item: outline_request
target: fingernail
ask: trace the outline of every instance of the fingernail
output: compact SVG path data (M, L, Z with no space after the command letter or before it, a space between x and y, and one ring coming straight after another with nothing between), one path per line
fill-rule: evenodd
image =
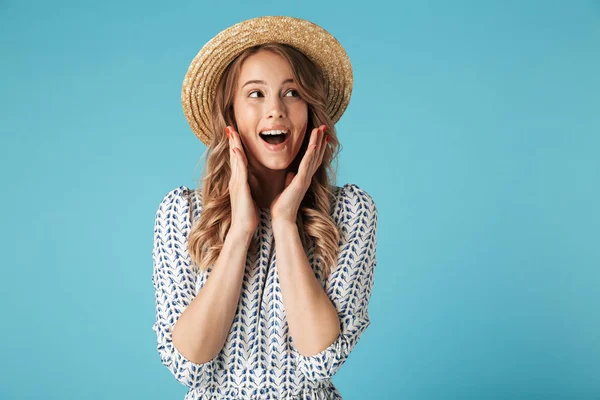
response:
M228 138L230 138L230 136L229 127L227 127L229 126L225 127L225 132Z
M330 136L328 135L325 137L325 141L328 142L329 142L330 138Z

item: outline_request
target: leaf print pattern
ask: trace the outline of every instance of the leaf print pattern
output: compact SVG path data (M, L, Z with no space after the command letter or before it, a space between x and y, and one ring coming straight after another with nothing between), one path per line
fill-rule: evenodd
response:
M260 222L255 234L258 240L258 246L248 251L240 299L231 328L223 348L215 358L203 364L197 364L185 358L172 343L172 330L179 317L202 288L211 270L195 272L187 247L187 238L193 222L199 218L202 208L200 193L183 186L173 189L164 196L156 211L154 228L152 280L155 292L156 319L152 327L157 337L157 348L161 361L178 381L189 388L184 400L285 399L310 400L343 399L331 379L348 358L364 331L370 325L368 306L373 285L376 260L377 209L372 197L354 184L336 187L332 215L342 234L337 265L325 281L317 269L313 242L307 255L317 278L338 311L341 325L340 334L334 342L320 353L306 357L297 351L289 334L279 282L270 213L267 209L260 209Z

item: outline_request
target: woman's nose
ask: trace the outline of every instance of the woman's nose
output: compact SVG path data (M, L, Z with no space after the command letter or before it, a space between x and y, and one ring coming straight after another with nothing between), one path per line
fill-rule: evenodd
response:
M281 118L285 117L285 105L284 105L282 100L277 96L273 96L275 97L272 97L268 104L268 116L271 117L277 118Z

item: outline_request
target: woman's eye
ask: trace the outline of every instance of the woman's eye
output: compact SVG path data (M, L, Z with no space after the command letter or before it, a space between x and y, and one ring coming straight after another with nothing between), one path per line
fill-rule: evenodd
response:
M297 90L292 89L285 94L286 97L290 97L289 95L292 94L291 97L295 97L299 97L299 94ZM249 93L249 97L256 98L260 96L263 96L262 92L256 90Z

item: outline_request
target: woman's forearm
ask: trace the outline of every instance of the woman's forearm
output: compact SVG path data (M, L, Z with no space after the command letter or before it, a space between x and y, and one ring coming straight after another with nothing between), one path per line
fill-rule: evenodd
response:
M172 336L173 344L182 355L191 361L200 364L210 361L219 353L223 346L229 333L241 293L241 286L244 274L247 253L252 235L230 230L226 237L222 250L202 288L194 299L181 315L173 330Z
M277 258L277 265L284 306L289 325L290 335L293 339L294 346L301 355L308 356L314 355L325 349L334 342L340 332L340 323L337 311L317 279L309 263L301 242L296 224L289 222L278 223L274 221L273 226Z

